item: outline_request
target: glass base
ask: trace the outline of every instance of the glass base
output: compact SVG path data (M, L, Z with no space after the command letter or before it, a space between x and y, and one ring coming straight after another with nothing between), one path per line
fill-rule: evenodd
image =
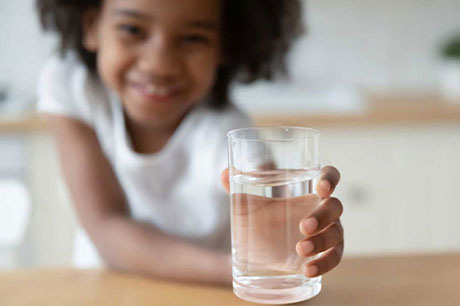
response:
M233 292L240 298L250 302L268 304L284 304L300 302L310 299L318 294L321 290L321 277L311 279L301 275L294 275L296 276L284 277L239 277L238 280L234 279L233 282Z

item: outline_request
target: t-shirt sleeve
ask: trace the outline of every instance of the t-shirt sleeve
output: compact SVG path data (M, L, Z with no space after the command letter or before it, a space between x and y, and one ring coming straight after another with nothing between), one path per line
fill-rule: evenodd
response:
M91 126L91 111L90 106L85 96L84 91L88 76L86 70L83 66L77 59L68 57L64 58L55 55L46 62L40 73L37 86L38 96L37 110L41 113L47 113L56 115L60 115L79 120Z

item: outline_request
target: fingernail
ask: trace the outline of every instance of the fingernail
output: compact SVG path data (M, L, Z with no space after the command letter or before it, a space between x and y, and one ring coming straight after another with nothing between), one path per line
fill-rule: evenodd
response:
M310 241L306 241L301 244L302 251L304 252L305 256L306 255L310 254L314 249L314 244Z
M308 277L312 277L315 276L318 271L318 269L316 265L309 265L311 266L306 266L305 269L305 273Z
M329 181L327 180L321 180L319 183L322 189L326 191L326 192L330 192L331 188L331 185Z
M310 218L309 218L303 222L303 227L306 233L311 233L317 228L318 224L318 222L316 218L312 217Z

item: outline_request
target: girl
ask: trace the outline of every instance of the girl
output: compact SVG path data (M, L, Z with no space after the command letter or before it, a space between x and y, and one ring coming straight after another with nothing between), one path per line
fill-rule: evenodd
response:
M60 39L60 55L52 57L45 65L39 81L39 110L45 113L51 130L56 137L64 172L79 219L84 229L76 239L75 260L78 265L88 267L104 263L110 267L157 277L216 283L231 283L231 267L228 196L218 181L218 172L227 167L226 131L250 125L249 119L229 102L228 89L233 80L250 82L260 79L269 79L278 71L283 71L286 52L300 32L300 5L298 1L270 0L37 0L37 6L44 28L57 31ZM297 244L299 256L309 256L322 252L322 256L304 267L307 276L319 276L339 264L343 250L343 232L339 218L343 209L339 200L329 197L340 179L336 168L325 167L318 190L323 199L321 207L311 216L306 216L299 226L306 238ZM228 192L228 174L225 170L220 178Z

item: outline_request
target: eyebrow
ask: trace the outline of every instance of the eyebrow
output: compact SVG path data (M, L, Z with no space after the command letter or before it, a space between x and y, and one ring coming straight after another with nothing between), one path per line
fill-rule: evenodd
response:
M153 17L147 14L142 13L138 11L129 9L118 9L114 11L113 15L120 16L124 16L140 18L145 19L153 19Z
M145 19L152 20L155 18L152 16L135 10L127 9L116 9L113 14L117 16L124 16ZM186 22L186 25L193 28L200 28L210 30L218 30L219 28L217 22L204 20L197 20L195 21L190 21Z

